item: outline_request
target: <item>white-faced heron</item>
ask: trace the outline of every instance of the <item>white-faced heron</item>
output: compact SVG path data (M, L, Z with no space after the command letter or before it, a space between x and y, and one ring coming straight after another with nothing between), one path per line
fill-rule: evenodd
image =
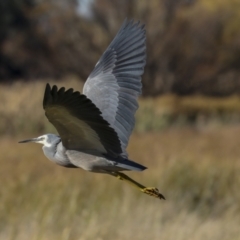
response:
M135 186L143 192L147 194L161 199L165 199L158 189L153 187L146 187L133 180L121 172L123 171L142 171L147 168L129 159L126 148L135 123L134 115L138 107L137 100L142 88L141 79L146 61L146 41L144 25L125 20L116 36L98 62L86 82L83 89L83 94L72 89L65 90L63 87L58 90L57 86L50 87L47 83L43 101L43 106L47 118L56 128L60 136L53 134L46 134L36 138L21 141L19 143L34 142L43 144L43 152L48 159L64 167L75 168L81 168L90 172L105 173L126 181Z

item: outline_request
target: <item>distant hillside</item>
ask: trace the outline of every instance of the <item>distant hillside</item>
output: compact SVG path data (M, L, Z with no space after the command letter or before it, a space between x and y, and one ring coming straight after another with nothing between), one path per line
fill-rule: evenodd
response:
M147 38L147 63L143 80L143 95L156 95L166 93L174 93L182 95L196 94L223 96L240 93L240 1L203 0L199 1L193 0L160 0L138 1L134 0L126 1L94 0L91 10L93 17L89 19L84 19L78 14L81 7L75 0L48 1L44 0L37 1L33 0L9 0L0 2L0 81L5 81L17 79L53 78L58 79L70 75L75 75L82 79L86 79L88 75L103 52L113 38L126 17L141 21L146 24Z

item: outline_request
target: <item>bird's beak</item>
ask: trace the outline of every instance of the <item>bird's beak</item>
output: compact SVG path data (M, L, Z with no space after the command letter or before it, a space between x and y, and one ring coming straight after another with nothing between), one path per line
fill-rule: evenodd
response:
M17 143L22 143L33 142L37 142L41 140L40 138L31 138L33 139L28 139L20 141Z

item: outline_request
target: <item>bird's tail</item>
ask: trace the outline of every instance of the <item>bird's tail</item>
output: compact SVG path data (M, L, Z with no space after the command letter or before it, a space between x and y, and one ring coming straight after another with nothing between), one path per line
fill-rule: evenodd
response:
M146 168L146 167L140 164L128 159L123 158L119 158L117 161L117 166L123 168L123 170L138 171L142 171L148 168Z

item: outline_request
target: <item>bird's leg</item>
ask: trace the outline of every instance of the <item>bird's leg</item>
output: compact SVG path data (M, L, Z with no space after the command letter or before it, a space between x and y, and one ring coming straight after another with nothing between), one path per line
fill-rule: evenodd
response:
M125 174L120 172L111 172L110 174L116 177L120 180L126 181L128 183L136 187L142 192L151 196L157 197L157 198L161 199L165 199L165 197L161 194L157 188L153 187L146 187L139 183L135 181Z

